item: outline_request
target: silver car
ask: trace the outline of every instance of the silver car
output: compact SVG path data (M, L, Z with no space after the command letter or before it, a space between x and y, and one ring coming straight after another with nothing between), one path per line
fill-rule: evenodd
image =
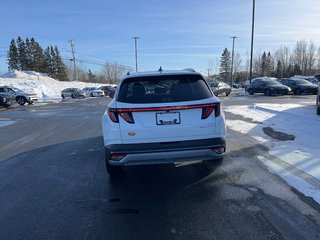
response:
M85 98L86 96L84 91L78 88L68 88L64 89L61 93L61 96L64 100L66 97L77 98Z

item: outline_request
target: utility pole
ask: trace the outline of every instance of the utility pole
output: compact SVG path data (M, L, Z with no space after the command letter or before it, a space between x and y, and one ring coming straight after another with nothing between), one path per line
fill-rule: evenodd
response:
M235 39L238 37L234 36L233 37L229 37L233 39L232 52L231 68L231 87L232 89L233 79L233 72L234 58L234 49Z
M137 39L139 39L139 37L132 37L133 40L134 38L135 44L135 60L136 68L136 72L138 72L138 66L137 51Z
M74 44L73 40L68 41L70 42L72 53L73 58L70 60L73 61L74 70L73 73L73 81L76 81L74 80L78 81L77 71L76 66L76 62L74 48Z
M253 4L252 17L252 26L251 41L251 49L250 64L250 69L249 80L251 84L252 74L252 70L253 54L253 49L254 33L254 28L255 12L255 0L253 0Z

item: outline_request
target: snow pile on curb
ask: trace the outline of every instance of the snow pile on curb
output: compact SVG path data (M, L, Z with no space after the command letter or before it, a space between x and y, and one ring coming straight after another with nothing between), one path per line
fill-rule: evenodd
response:
M66 88L70 88L73 87L82 89L85 87L99 87L103 85L108 85L106 84L89 83L81 82L64 82L56 80L50 77L45 74L39 73L32 71L27 71L23 72L14 70L0 76L0 85L14 86L23 90L27 92L37 94L39 99L52 99L61 97L61 91Z

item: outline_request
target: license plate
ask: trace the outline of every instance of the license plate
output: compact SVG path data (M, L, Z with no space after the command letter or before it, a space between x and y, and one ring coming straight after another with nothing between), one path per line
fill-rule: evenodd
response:
M165 112L163 113L156 113L156 121L157 125L169 125L180 124L181 122L180 116L180 112Z

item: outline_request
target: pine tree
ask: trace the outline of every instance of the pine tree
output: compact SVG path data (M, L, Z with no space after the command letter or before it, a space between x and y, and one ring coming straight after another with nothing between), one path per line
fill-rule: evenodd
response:
M96 78L96 77L89 68L87 75L89 83L90 82L95 82Z
M58 48L59 47L55 46L54 51L54 57L55 71L55 78L61 81L66 81L68 80L66 67L63 61Z
M11 70L19 70L18 52L18 50L16 46L15 40L13 38L10 43L10 45L9 50L7 55L8 61L8 68Z
M277 78L282 78L282 74L283 70L282 68L282 64L280 60L278 60L276 69L275 76Z
M52 73L51 64L51 59L50 48L49 46L45 49L44 54L44 58L42 64L42 70L43 72L48 74L50 77Z
M34 38L30 38L32 39L30 40L33 52L33 70L37 72L39 72L46 73L46 69L43 69L44 59L44 55L43 50L40 45L36 42Z
M26 47L25 42L21 39L20 35L17 39L18 56L19 64L19 70L24 71L28 70L27 69L27 62L26 51Z
M226 82L228 81L230 76L231 70L231 60L230 53L227 48L225 48L221 56L220 65L220 74L219 74L221 79Z
M33 70L33 66L34 62L33 64L34 59L33 52L32 48L31 43L28 37L27 37L25 42L26 52L25 50L26 56L26 70L31 71L29 70Z

